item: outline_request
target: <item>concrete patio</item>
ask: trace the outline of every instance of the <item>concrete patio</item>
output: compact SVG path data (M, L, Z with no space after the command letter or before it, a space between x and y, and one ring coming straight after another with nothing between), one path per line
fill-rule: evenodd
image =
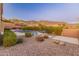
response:
M56 37L52 37L52 39L63 41L69 43L75 44L79 45L79 39L77 38L68 37L62 36L54 36Z

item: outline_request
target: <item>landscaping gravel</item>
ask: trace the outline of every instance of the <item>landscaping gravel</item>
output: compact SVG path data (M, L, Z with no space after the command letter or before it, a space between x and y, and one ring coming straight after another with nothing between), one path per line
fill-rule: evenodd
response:
M35 40L35 37L30 37L32 38L24 38L24 40L23 38L24 42L20 44L17 44L11 47L7 47L7 48L1 46L0 49L0 56L78 56L79 54L79 46L77 45L66 43L65 44L65 45L54 44L53 42L54 41L50 39L46 39L46 40L42 42L38 41Z

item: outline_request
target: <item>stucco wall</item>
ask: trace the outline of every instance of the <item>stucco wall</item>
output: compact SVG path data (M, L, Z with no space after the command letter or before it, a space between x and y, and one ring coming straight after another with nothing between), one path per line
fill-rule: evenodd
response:
M79 38L79 29L64 29L62 32L62 36L66 36L70 37Z

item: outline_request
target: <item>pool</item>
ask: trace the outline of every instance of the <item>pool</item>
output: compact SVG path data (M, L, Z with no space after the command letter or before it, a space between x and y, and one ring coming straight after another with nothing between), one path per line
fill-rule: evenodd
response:
M24 35L26 32L31 32L33 36L34 36L42 34L42 32L30 30L12 30L13 32L22 34ZM18 35L19 35L20 34L18 34Z

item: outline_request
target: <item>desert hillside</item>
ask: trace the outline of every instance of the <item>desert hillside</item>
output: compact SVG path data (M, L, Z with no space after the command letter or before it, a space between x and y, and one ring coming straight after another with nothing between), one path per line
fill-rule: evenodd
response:
M50 27L48 26L65 26L65 28L78 28L79 26L76 25L78 24L67 24L66 22L62 22L50 21L30 21L18 20L12 19L14 20L8 20L4 19L3 21L5 29L6 28L21 28L23 26L33 26L31 27L36 26L42 25Z

